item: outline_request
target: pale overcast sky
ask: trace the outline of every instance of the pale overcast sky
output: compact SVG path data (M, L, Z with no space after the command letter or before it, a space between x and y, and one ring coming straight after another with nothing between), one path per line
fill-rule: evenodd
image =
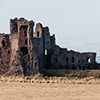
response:
M12 18L19 17L17 18L23 17L27 19L28 20L32 20L36 23L40 22L41 24L42 22L43 26L49 26L50 32L51 34L55 34L56 38L56 43L62 47L66 48L69 50L71 49L76 51L83 52L97 52L98 56L100 56L100 0L0 0L0 33L10 33L10 27L9 23L11 18L14 19Z

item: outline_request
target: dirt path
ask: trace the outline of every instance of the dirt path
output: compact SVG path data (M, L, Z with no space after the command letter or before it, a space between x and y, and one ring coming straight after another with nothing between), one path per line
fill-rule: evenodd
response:
M64 84L62 83L63 84L58 83L60 84L54 83L56 84L50 83L19 83L4 82L0 83L0 100L100 100L100 84Z

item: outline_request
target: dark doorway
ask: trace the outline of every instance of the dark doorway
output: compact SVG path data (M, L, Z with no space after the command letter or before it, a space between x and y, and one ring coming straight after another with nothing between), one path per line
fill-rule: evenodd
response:
M28 54L28 48L26 47L21 47L20 49L23 54L24 55Z

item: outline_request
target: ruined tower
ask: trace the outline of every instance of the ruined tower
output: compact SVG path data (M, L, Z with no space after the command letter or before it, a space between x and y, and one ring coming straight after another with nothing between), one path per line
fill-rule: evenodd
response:
M16 17L13 21L11 18L10 23L10 30L11 34L10 32L11 42L11 48L13 52L11 55L11 60L12 72L17 75L17 74L21 73L19 74L29 75L27 76L32 75L33 75L37 73L38 71L38 65L37 54L33 46L33 30L34 22L32 21L27 21L26 19L22 18L18 19ZM15 68L16 70L16 71L14 70Z
M29 75L27 76L32 75L36 75L34 74L38 73L39 67L38 69L38 65L37 54L35 48L33 46L33 30L34 22L32 21L27 21L26 19L22 18L19 19L15 18L16 19L11 19L10 22L10 34L8 35L1 34L1 40L0 38L1 42L0 41L1 45L1 49L0 51L1 57L1 62L0 68L2 68L1 66L5 66L4 70L5 71L1 73L1 74L8 71L8 70L11 71L12 75L25 75L23 76ZM4 50L4 54L3 52ZM7 65L4 65L5 64Z

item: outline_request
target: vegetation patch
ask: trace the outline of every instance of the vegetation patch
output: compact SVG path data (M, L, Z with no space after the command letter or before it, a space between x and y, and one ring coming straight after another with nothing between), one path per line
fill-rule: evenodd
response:
M73 78L74 77L81 78L92 77L96 78L100 78L100 70L42 70L39 72L43 73L44 78L45 76L48 77L46 76L51 77L55 77L53 76L62 77L69 77Z

